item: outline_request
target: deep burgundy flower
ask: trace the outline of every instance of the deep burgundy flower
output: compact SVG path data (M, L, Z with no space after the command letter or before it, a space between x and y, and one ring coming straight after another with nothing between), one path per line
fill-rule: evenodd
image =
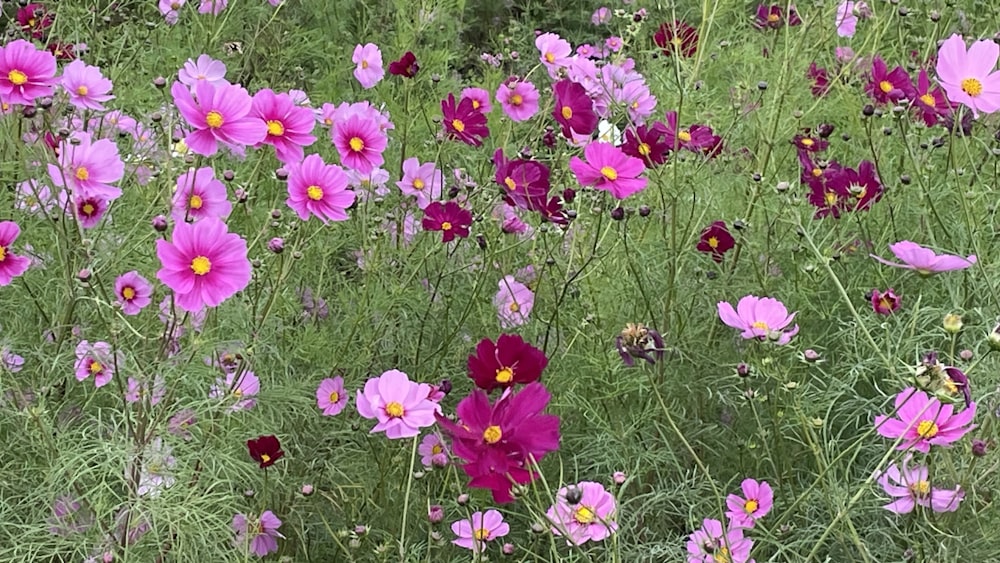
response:
M794 6L790 7L788 17L786 23L781 5L770 5L760 4L757 8L755 26L761 29L778 29L787 24L789 26L797 26L801 24L801 20Z
M568 139L573 139L573 133L580 135L591 135L597 128L599 119L593 108L593 103L583 86L568 79L564 79L554 84L555 103L552 115L561 126L563 136Z
M260 464L261 469L271 466L285 454L281 449L279 440L274 435L262 436L255 439L251 439L247 441L247 446L251 457Z
M917 97L915 88L906 70L901 66L897 66L890 72L887 65L877 54L872 61L871 82L866 86L866 90L877 103L884 104L895 104L905 100L912 100Z
M41 4L36 3L32 3L18 9L16 14L16 18L23 31L27 32L35 39L43 39L46 30L54 23L54 14L50 12Z
M930 81L926 70L921 69L918 76L913 106L918 112L925 125L929 127L936 125L942 118L952 113L951 106L941 88L931 89Z
M811 91L814 97L821 97L826 95L830 88L830 83L829 76L826 69L818 66L815 62L812 62L805 76L812 81Z
M548 361L544 353L525 341L519 335L502 334L495 343L486 337L478 343L475 354L468 357L467 365L469 372L469 377L473 379L477 387L489 392L498 387L508 388L518 384L526 384L538 380Z
M390 74L407 78L413 78L419 70L419 66L413 53L408 51L398 60L390 63L388 69Z
M447 99L441 101L441 107L443 118L443 126L450 137L455 138L469 145L478 147L482 145L482 139L488 137L490 133L487 127L487 117L474 108L471 98L465 98L456 103L454 94L449 94Z
M564 208L563 204L558 197L553 196L546 201L543 206L539 207L537 210L543 219L552 223L563 226L568 225L570 220L569 216Z
M696 247L698 251L711 254L713 259L717 262L721 262L725 253L734 247L735 241L731 234L728 230L724 221L716 221L702 231L699 241Z
M635 358L641 358L652 364L663 358L665 346L663 338L656 330L646 327L642 324L628 323L616 338L616 348L623 362L628 367L633 367Z
M656 45L662 49L664 54L669 55L676 53L684 57L688 58L693 56L697 50L698 38L697 30L683 21L675 20L674 22L661 24L658 30L654 35L654 41Z
M469 235L469 228L472 222L472 213L453 201L440 202L436 201L429 204L424 210L424 216L422 222L423 229L429 231L441 231L443 244L452 241L455 237L464 238Z
M625 141L621 147L623 153L641 159L649 167L665 163L672 146L666 142L666 125L658 121L649 126L641 125L635 128L628 128L625 132Z
M804 134L796 134L791 142L801 151L812 152L819 152L827 149L829 144L825 139L809 136L808 133Z
M871 204L880 200L883 193L883 188L876 175L873 163L867 160L861 162L856 171L850 168L842 168L833 175L830 182L834 189L846 194L849 198L847 208L853 211L870 209Z

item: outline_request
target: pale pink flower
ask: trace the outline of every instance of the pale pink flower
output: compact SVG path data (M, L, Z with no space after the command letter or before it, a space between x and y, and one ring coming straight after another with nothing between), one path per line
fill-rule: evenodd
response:
M526 323L534 305L534 293L525 285L515 280L513 276L507 275L498 284L498 291L494 299L494 304L496 308L501 328L508 329Z
M484 512L480 511L472 514L469 519L459 520L452 524L451 529L458 539L452 541L453 544L469 549L476 553L483 551L487 542L506 536L510 530L509 525L504 522L502 514L493 508Z
M1000 46L990 39L975 41L967 51L964 39L959 34L952 34L941 46L938 52L936 67L937 76L950 101L962 104L970 108L976 118L979 113L993 113L1000 109L1000 71L994 71L1000 54Z
M352 62L357 65L353 74L363 88L370 89L383 79L384 75L383 61L381 52L378 46L372 43L368 43L362 46L360 44L355 47L352 57Z
M378 424L372 429L371 433L383 431L389 439L416 437L421 429L435 424L435 413L440 411L440 407L428 399L430 388L429 384L412 382L405 373L397 370L388 370L378 377L372 378L367 381L363 390L358 390L356 402L359 414L364 418L377 420Z
M718 313L721 320L730 327L742 330L741 336L745 339L771 340L780 345L787 344L800 328L797 324L789 330L785 330L793 321L795 313L789 314L784 304L774 298L761 298L750 294L740 299L735 310L729 302L718 302Z
M226 70L226 66L222 61L216 60L206 54L201 54L196 60L188 59L178 73L178 77L181 82L191 88L201 81L205 81L214 84L218 84L227 83L225 78Z
M263 557L278 550L277 539L285 537L278 531L283 522L272 512L268 510L262 513L259 519L253 520L241 513L233 516L232 527L236 534L234 544L236 548L259 557Z
M192 168L178 177L172 203L172 210L171 214L174 220L178 222L188 221L193 222L206 218L213 218L224 219L229 216L233 206L228 200L228 194L225 185L215 177L213 167L203 167L196 170Z
M332 378L327 378L322 380L316 391L317 405L324 416L334 416L340 413L346 406L348 399L348 395L345 390L343 378L340 376Z
M540 55L539 59L546 68L551 78L555 79L559 79L559 70L566 67L570 60L572 53L571 45L557 34L553 33L545 33L537 37L535 43L536 47L539 51Z
M874 255L869 255L883 264L907 269L911 269L924 276L928 276L938 273L969 268L977 262L977 255L970 255L965 258L953 255L938 255L933 251L916 243L904 240L890 245L889 248L902 263L891 262Z
M80 108L101 111L105 109L103 103L116 97L108 93L112 90L112 82L103 76L99 67L87 65L78 58L64 67L61 82L62 87L67 92L71 104Z
M427 163L421 164L415 156L405 160L402 166L403 178L396 183L403 194L415 197L419 208L424 209L433 201L439 200L442 194L443 180L442 172L438 169L434 163Z
M506 115L513 121L518 122L526 121L536 114L539 108L539 94L532 82L516 80L504 83L499 86L496 93L496 97Z
M877 415L874 422L878 435L900 441L896 449L903 450L913 449L925 453L929 452L932 445L949 446L977 426L972 424L976 411L976 403L972 402L969 406L955 415L953 404L942 404L936 397L929 397L924 391L909 387L897 393L894 402L894 412L889 415Z
M546 515L552 526L552 534L564 537L569 545L580 545L589 541L601 541L610 536L619 528L615 521L616 503L614 496L599 483L588 481L583 481L571 487L564 487L559 490L556 499L556 503L549 508ZM571 490L573 495L580 495L570 503L569 497Z
M908 454L900 464L894 463L879 475L878 481L884 492L895 499L882 508L898 514L912 513L916 506L928 507L935 512L952 512L957 510L965 495L960 486L953 489L940 489L931 486L928 467L924 465L911 465L912 456Z
M439 468L447 466L449 459L449 452L447 446L435 432L426 435L418 447L418 454L421 455L421 463L426 467L437 467Z

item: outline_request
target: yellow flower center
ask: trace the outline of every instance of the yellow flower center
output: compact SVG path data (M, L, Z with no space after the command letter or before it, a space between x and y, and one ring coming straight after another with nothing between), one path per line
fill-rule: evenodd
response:
M708 245L713 249L717 248L719 244L719 242L718 238L713 236L714 237L709 237L707 241Z
M513 377L513 370L508 367L504 367L501 369L496 371L496 381L500 383L507 383L511 381Z
M716 563L732 563L729 550L726 546L722 546L712 555Z
M104 369L102 364L98 361L92 359L89 368L90 373L95 375L99 373Z
M352 137L349 141L349 145L351 150L355 152L360 152L364 149L365 145L363 140L359 137Z
M780 16L777 14L772 13L767 16L767 21L771 23L776 23L780 20Z
M370 66L369 65L368 61L363 59L360 64L360 65L362 69L366 69Z
M443 447L439 444L437 443L432 446L431 450L431 454L433 455L437 455L443 453Z
M452 126L456 131L460 133L464 132L465 128L465 124L460 120L456 118L451 122Z
M917 427L917 433L921 438L930 439L936 436L939 431L938 425L932 420L922 420Z
M837 200L837 193L829 191L825 193L824 198L825 203L829 206L831 206L835 204Z
M335 403L339 401L339 393L336 391L331 391L328 398L330 403Z
M892 307L892 303L888 297L881 297L879 301L880 308L887 310L891 309Z
M510 97L509 102L510 104L516 106L520 106L523 102L523 97L519 94L514 94Z
M545 59L548 63L552 64L555 60L555 56L553 53L549 52L545 54Z
M0 262L4 261L6 257L7 253L7 250L5 246L0 245Z
M814 167L811 171L812 176L815 177L819 177L823 174L823 170L817 167Z
M966 78L960 82L961 90L970 96L974 97L978 96L982 93L983 87L982 83L977 78Z
M595 520L596 516L593 510L587 506L581 505L576 510L573 517L575 521L581 524L590 524Z
M509 176L504 179L504 183L509 190L514 191L516 188L516 184L514 180L510 177Z
M8 72L8 80L16 86L20 86L24 84L28 81L27 75L23 72L17 69L13 69Z
M223 125L224 121L222 114L217 111L212 110L207 113L205 119L207 125L211 128L218 128Z
M637 149L640 154L644 156L648 156L651 152L651 148L649 144L643 142L639 144Z
M879 87L882 92L887 94L892 91L893 87L892 83L886 80L884 80L879 83Z
M422 179L418 178L417 178L413 180L412 185L414 189L421 190L425 187L425 183Z
M203 205L203 200L200 196L196 195L191 195L189 199L189 207L192 209L200 209Z
M88 202L83 205L82 208L83 213L88 216L92 215L95 211L95 206L92 204Z
M243 396L243 391L240 389L238 388L233 391L233 396L237 398L239 398Z
M479 101L477 100L472 100L472 103L473 109L479 109L480 105L481 105Z
M263 463L267 463L270 462L271 458L268 454L262 454L261 456L261 460Z
M452 230L453 226L450 222L446 221L441 223L441 228L443 231L447 231Z
M616 170L612 167L608 166L605 166L600 169L601 174L609 181L614 181L618 179L618 174Z
M765 331L769 331L770 329L767 323L763 321L757 321L751 324L752 328L760 329Z
M474 535L476 540L481 541L485 541L489 540L490 536L490 530L483 528L475 530Z
M267 126L268 134L272 136L283 136L285 129L283 125L280 121L276 120L267 120Z
M753 499L748 499L744 505L744 511L748 514L752 514L758 509L759 505L757 500Z
M691 140L691 136L689 132L685 130L681 130L677 135L678 138L683 142L688 142Z
M512 312L518 312L520 308L518 304L519 303L513 302L508 306L509 311Z
M802 139L801 140L801 144L806 147L811 147L816 143L810 138L804 138Z
M324 194L323 189L316 185L309 185L306 191L308 198L314 201L317 201L323 198Z
M76 90L77 94L81 96L85 96L87 95L89 91L88 87L84 85L79 85Z
M908 487L912 494L917 497L926 497L930 492L931 487L929 482L925 480L922 480L915 483L911 483Z
M122 293L123 298L127 300L131 300L135 297L136 293L135 289L127 286L127 287L123 288Z
M680 37L676 36L672 38L670 42L676 47L681 47L683 43L683 41Z
M77 168L74 175L77 180L82 181L87 181L89 178L89 171L84 167L82 166Z
M397 402L393 401L388 403L385 407L385 411L388 416L392 418L402 418L404 414L404 409L403 405Z
M920 100L926 105L931 107L935 107L936 103L935 98L931 95L926 93L920 96Z
M561 109L561 114L564 119L568 120L572 118L573 116L573 112L571 107L567 106L563 106Z
M192 261L190 267L194 274L202 276L208 273L211 269L211 262L206 256L198 255Z
M500 427L496 425L491 425L486 428L483 433L483 437L484 441L488 444L494 444L500 441L502 437L502 431Z

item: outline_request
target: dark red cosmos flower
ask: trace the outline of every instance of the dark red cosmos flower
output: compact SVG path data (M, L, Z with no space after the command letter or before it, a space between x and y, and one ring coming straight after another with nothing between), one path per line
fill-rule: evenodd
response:
M274 435L265 436L261 435L256 439L251 439L247 441L247 446L251 457L258 462L261 469L271 466L285 454L281 449L279 440Z
M413 53L408 50L400 59L389 64L388 70L390 74L407 78L413 78L419 70L419 66Z
M884 292L874 289L871 294L871 304L874 312L886 316L890 315L900 308L900 298L895 293L893 288L890 288Z
M825 68L818 67L816 63L812 62L806 74L806 77L813 81L811 89L812 94L816 97L821 97L827 94L830 88L830 83L828 74Z
M568 139L572 139L574 132L579 135L590 135L595 131L598 125L599 119L593 108L593 103L584 86L565 78L554 85L555 105L552 115L561 126L563 136Z
M424 216L422 220L422 228L427 231L442 231L442 243L448 243L456 237L463 238L469 236L469 228L472 222L472 213L453 201L447 201L443 203L436 201L429 204L424 210Z
M46 46L46 49L58 60L74 60L80 57L75 50L75 45L68 43L51 43Z
M450 137L455 138L469 145L478 147L482 145L482 139L488 137L490 133L487 124L487 117L474 108L473 101L469 98L465 98L456 103L454 94L449 94L448 99L442 100L441 105L443 117L443 126Z
M667 111L666 116L666 123L661 124L665 144L673 150L686 149L692 152L706 154L710 156L716 156L721 148L721 137L715 135L710 127L696 124L687 129L678 127L678 117L676 111Z
M916 91L908 74L902 66L897 66L890 72L887 65L877 54L873 59L872 66L871 82L866 86L866 90L876 102L883 104L894 104L904 100L913 100L916 96Z
M623 153L640 159L649 166L664 164L671 150L671 145L666 142L666 125L657 121L650 126L642 125L635 128L628 128L625 132L625 141L621 147Z
M688 58L693 56L697 50L698 38L697 30L686 23L678 20L673 21L675 22L661 24L658 30L654 35L654 41L656 45L662 49L664 54L669 55L676 53L684 57Z
M696 247L698 251L711 254L712 258L717 262L721 262L724 254L734 247L735 241L731 234L728 230L724 221L716 221L702 231L699 241Z
M786 24L781 5L774 5L768 6L764 4L760 4L757 9L755 25L761 29L778 29ZM787 22L787 26L797 26L801 24L801 20L794 7L790 7Z
M548 361L544 353L525 341L519 335L503 334L497 340L495 344L492 340L485 338L478 343L475 354L468 357L467 365L469 372L469 377L473 379L477 387L489 392L498 387L508 388L518 384L526 384L538 380Z
M542 218L549 222L562 226L568 225L570 221L569 216L564 208L563 204L558 197L552 196L543 205L537 209Z
M880 200L883 193L883 188L875 173L874 164L870 161L862 161L856 170L832 163L817 176L813 174L803 175L810 187L809 202L817 208L814 218L820 218L830 215L838 219L842 211L858 211L869 210L872 204Z
M35 39L43 39L45 32L54 22L54 15L50 12L46 10L42 4L32 3L18 9L16 15L16 19L23 31L30 33L31 37Z

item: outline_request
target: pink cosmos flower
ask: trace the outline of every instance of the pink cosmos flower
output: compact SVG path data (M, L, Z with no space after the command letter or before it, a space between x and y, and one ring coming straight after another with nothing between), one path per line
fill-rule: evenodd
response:
M836 13L835 24L838 36L850 38L854 36L858 19L857 13L866 13L868 10L866 3L862 1L844 0L837 8Z
M589 137L597 128L599 121L598 117L593 108L593 103L584 87L579 84L568 79L564 79L556 83L553 89L555 94L555 104L552 115L560 125L564 137L571 140L575 134Z
M513 80L500 85L496 93L496 98L506 115L514 122L524 122L536 114L539 108L539 94L533 83L527 81Z
M268 133L260 143L274 146L277 159L286 165L301 162L304 154L303 147L312 145L317 139L310 133L315 125L315 119L311 109L297 105L288 93L276 93L270 89L259 90L253 97L251 114L264 121Z
M591 20L592 24L596 26L609 23L612 18L612 14L611 10L607 7L599 7L592 15Z
M213 167L203 167L196 170L192 168L185 173L178 177L172 203L172 210L171 214L175 222L189 221L194 222L208 218L226 219L232 210L232 205L227 198L227 189L222 182L215 178Z
M571 158L569 166L582 186L593 186L597 189L611 192L616 199L624 199L646 188L647 179L638 177L646 170L642 160L627 155L611 143L601 142L594 142L587 145L584 150L586 162L575 156Z
M343 166L363 174L369 173L383 164L384 160L382 153L386 147L388 139L377 122L359 114L352 114L343 121L335 120L331 133L333 142L337 149Z
M748 563L753 543L751 539L743 537L743 529L739 528L726 529L719 520L711 519L704 519L702 528L690 534L686 547L688 552L687 563Z
M116 97L109 94L112 88L112 82L103 76L98 67L88 65L78 59L73 61L64 67L60 83L68 94L70 103L78 108L102 111L106 108L102 104Z
M498 291L493 302L496 308L501 328L508 329L526 323L534 305L534 293L525 285L515 280L513 276L507 275L498 284Z
M370 432L385 431L387 437L393 439L414 437L418 435L421 428L433 425L435 421L434 415L440 408L437 404L429 400L430 385L412 382L405 373L397 370L388 370L378 377L369 379L366 383L363 392L358 390L356 403L360 415L365 418L378 420L378 424Z
M33 105L36 98L52 95L56 71L56 58L47 51L36 48L34 44L21 38L0 46L0 100L7 104Z
M346 210L354 203L356 194L347 188L348 178L343 169L336 165L326 164L319 155L313 153L300 162L285 166L288 173L287 185L288 197L285 202L304 222L312 215L320 219L324 224L330 221L343 221L349 218Z
M741 336L745 339L771 340L780 345L787 344L800 329L797 324L789 330L785 330L794 319L795 313L789 314L784 304L774 298L762 298L748 294L739 300L736 310L727 302L718 302L718 312L721 320L730 327L742 330Z
M218 143L222 143L238 155L244 154L244 147L262 142L267 137L268 127L263 121L251 115L252 99L245 89L240 86L226 83L213 84L204 79L194 85L194 94L180 82L175 82L171 89L174 103L192 130L183 140L193 153L211 157L218 151Z
M116 199L122 194L121 189L110 184L122 179L124 172L124 164L119 155L117 145L109 139L101 139L93 142L90 134L81 132L74 135L74 143L64 139L58 148L58 164L49 164L47 170L54 186L68 188L75 197L82 198L96 197L109 201Z
M1000 54L1000 47L991 40L982 40L974 42L967 50L963 37L953 33L941 46L938 52L936 67L938 79L951 101L965 105L971 109L975 118L980 113L993 113L1000 109L1000 71L994 71Z
M882 508L898 514L912 513L916 506L928 507L934 512L952 512L957 510L965 494L958 485L954 490L933 488L929 479L929 468L925 465L909 465L913 457L908 454L904 459L901 466L894 462L879 476L878 481L885 493L895 499Z
M488 114L492 109L489 92L480 88L470 87L462 90L460 94L460 100L468 99L472 101L472 108L477 111L483 114Z
M418 452L421 456L421 463L426 467L436 467L440 468L448 465L449 457L449 453L446 445L437 434L432 433L426 435L418 447Z
M348 395L345 390L343 378L340 376L332 378L326 378L322 380L316 391L317 405L322 412L323 416L334 416L342 412L345 407L348 400Z
M565 536L569 545L580 545L589 541L601 541L608 537L619 528L615 521L616 503L614 496L599 483L584 481L573 486L574 495L579 494L571 503L568 497L572 488L564 487L558 491L555 504L548 509L546 515L552 526L552 534L559 536Z
M188 59L178 73L178 80L189 87L193 87L198 83L203 81L215 84L223 84L227 83L225 79L226 67L222 61L216 60L206 54L201 54L196 60Z
M900 298L894 292L894 288L890 288L884 292L874 289L871 295L871 304L875 313L887 316L899 309L900 305Z
M433 201L439 200L442 194L443 177L441 172L434 163L425 163L421 165L417 157L412 157L405 160L402 165L403 179L395 183L403 194L416 197L418 207L423 210Z
M938 273L969 268L977 262L977 255L970 255L965 258L953 255L937 255L931 250L913 242L904 240L888 246L897 259L903 262L902 264L888 261L875 255L869 255L883 264L913 270L923 276L929 276Z
M947 446L957 441L977 425L971 424L976 412L976 403L972 402L969 407L954 415L954 405L941 403L937 398L929 397L925 392L909 386L894 397L895 412L891 415L879 415L874 418L877 433L888 438L901 441L897 447L898 451L912 449L925 453L929 452L931 445Z
M536 47L539 51L540 55L539 59L546 68L551 78L555 79L559 79L559 70L567 66L572 54L572 50L571 45L557 34L553 33L545 33L537 37L535 43Z
M225 379L217 378L215 384L210 387L209 397L215 399L227 398L233 402L229 408L229 412L235 412L252 409L256 404L255 396L260 392L260 381L253 371L245 371L235 370L227 373Z
M90 229L96 227L104 216L108 208L108 201L98 196L90 197L72 197L73 206L72 212L82 229Z
M215 16L219 15L227 6L229 0L202 0L198 10L199 14L211 14Z
M449 94L447 99L441 100L441 107L443 118L443 126L446 133L450 138L457 139L471 146L478 147L482 145L482 139L491 135L487 126L487 119L485 115L474 108L474 103L472 99L464 98L456 102L454 94Z
M246 241L235 233L230 233L225 223L216 218L207 218L192 224L182 222L176 223L170 241L156 240L156 252L162 267L157 273L157 278L174 292L176 305L189 312L196 312L206 307L215 307L248 285L251 278L251 265L248 259Z
M285 537L278 530L282 524L281 520L269 510L262 513L259 519L253 521L242 513L233 516L232 527L236 535L234 542L235 547L245 553L251 553L258 557L263 557L278 550L277 539Z
M134 270L117 277L115 283L115 294L119 303L125 315L136 315L151 302L152 286L147 279L140 275L137 271Z
M383 61L381 52L378 46L372 43L368 43L362 46L360 44L355 47L352 57L352 62L357 65L353 73L358 82L366 89L370 89L383 79L384 75Z
M473 513L468 520L458 520L451 525L452 532L459 538L451 542L456 545L471 550L476 553L483 551L487 542L507 535L510 530L509 525L503 521L503 517L501 513L493 508L484 512L480 511Z
M725 515L730 518L730 525L734 527L747 528L753 528L756 522L768 514L773 505L773 492L771 486L766 482L761 482L748 478L741 483L743 497L733 494L729 495L726 500L728 510Z
M139 380L132 377L128 377L128 383L125 398L126 402L135 403L141 401L144 397L148 396L150 405L156 405L162 400L166 392L166 386L165 381L162 376L157 375L152 382Z
M75 351L76 357L75 371L76 379L81 382L93 375L96 388L102 387L111 381L116 371L117 367L122 365L123 359L120 353L114 356L110 344L103 342L96 342L91 344L86 340L81 340L78 344Z
M186 2L186 0L159 0L158 4L158 8L160 12L164 17L167 24L172 25L176 24L179 17L178 11L181 9Z
M31 261L28 257L16 255L11 250L11 246L20 234L20 229L16 222L9 221L2 221L0 224L0 286L6 286L10 284L14 278L23 274L31 265Z

